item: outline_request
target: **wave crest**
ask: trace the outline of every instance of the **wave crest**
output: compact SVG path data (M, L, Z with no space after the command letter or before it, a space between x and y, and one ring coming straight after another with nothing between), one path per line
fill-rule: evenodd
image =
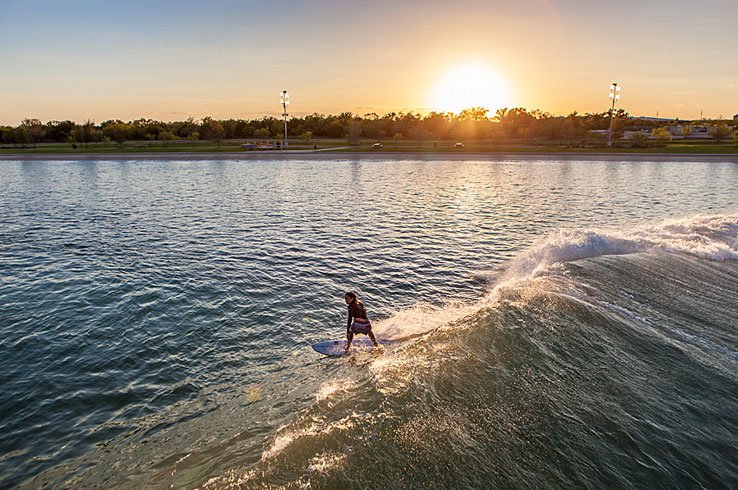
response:
M494 291L507 286L538 276L555 264L605 255L626 254L641 252L654 252L683 253L713 260L738 260L738 215L715 215L666 220L659 224L643 226L632 230L563 230L538 242L511 260L504 268L504 273L501 278L495 285Z

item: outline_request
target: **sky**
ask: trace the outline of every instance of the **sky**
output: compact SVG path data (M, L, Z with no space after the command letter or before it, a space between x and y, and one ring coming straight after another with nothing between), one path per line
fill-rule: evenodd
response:
M103 122L109 119L133 120L142 117L168 121L211 116L217 119L280 116L279 94L284 89L290 92L292 115L354 113L458 111L459 104L479 105L494 111L500 107L523 107L557 114L603 112L609 109L608 88L615 81L623 90L618 106L632 115L689 119L731 117L738 109L738 0L549 0L423 1L415 0L205 1L201 0L117 1L0 0L0 124L17 125L25 118Z

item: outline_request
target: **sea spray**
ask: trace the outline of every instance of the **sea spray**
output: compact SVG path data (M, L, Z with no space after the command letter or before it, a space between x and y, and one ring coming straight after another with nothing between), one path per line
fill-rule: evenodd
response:
M545 273L552 265L581 259L601 256L660 251L674 253L684 253L714 260L738 259L738 215L715 215L713 216L699 216L666 220L658 224L651 224L628 230L611 229L601 230L562 230L537 242L502 267L503 271L493 285L491 299L501 290Z

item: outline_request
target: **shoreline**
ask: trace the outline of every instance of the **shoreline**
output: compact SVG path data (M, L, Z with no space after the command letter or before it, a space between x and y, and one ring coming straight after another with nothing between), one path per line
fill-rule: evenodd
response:
M440 152L390 152L312 151L288 151L278 152L192 152L170 153L165 152L135 153L87 153L81 154L59 153L16 153L0 154L0 161L94 161L183 160L187 161L208 160L233 160L244 161L267 160L293 160L297 159L318 160L464 160L474 159L481 160L529 160L544 159L581 161L594 159L609 161L651 160L658 161L724 161L738 163L738 154L696 153L630 153L562 152L462 152L458 153Z

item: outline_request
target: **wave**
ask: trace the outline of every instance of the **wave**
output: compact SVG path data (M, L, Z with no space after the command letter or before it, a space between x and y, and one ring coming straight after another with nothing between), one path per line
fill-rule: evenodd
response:
M286 381L254 397L250 387L206 417L162 431L157 437L168 440L214 427L229 435L211 446L188 450L187 456L143 474L147 480L177 487L224 488L485 488L506 487L565 488L699 487L728 488L738 485L738 460L731 451L738 434L738 374L738 335L733 325L738 313L738 215L718 215L676 219L628 230L569 230L542 239L494 273L485 296L473 304L454 302L440 306L422 304L401 310L376 324L377 335L405 340L381 352L358 353L347 360L320 359L295 368L289 377L306 381L299 388ZM257 422L259 413L270 414L268 423ZM110 480L126 487L132 480Z
M696 216L673 219L628 230L609 229L593 230L563 230L541 239L496 270L476 274L477 278L485 280L489 283L489 293L476 304L451 301L440 306L422 303L397 311L384 320L376 322L375 332L388 339L405 339L437 330L460 320L499 299L505 291L544 275L563 264L583 259L612 255L623 255L647 252L659 252L688 255L717 261L738 260L738 214Z
M540 241L509 262L480 303L437 308L417 307L401 311L382 323L387 332L410 332L415 338L387 355L358 362L365 365L381 416L359 405L352 415L314 426L315 409L306 411L306 419L287 424L262 453L262 462L271 461L270 470L245 485L257 485L281 475L273 467L292 468L302 484L354 486L365 472L354 469L364 451L391 467L391 458L380 456L382 450L427 467L404 475L411 481L509 486L517 480L544 487L599 486L630 487L648 481L674 487L696 482L721 488L738 481L738 460L725 461L723 453L738 434L738 419L728 407L736 405L738 341L730 320L738 311L734 298L738 280L738 215L719 215L675 219L630 230L564 231ZM367 385L354 382L342 393L333 381L321 387L317 403L342 402L366 395ZM306 463L304 473L287 461L316 444L320 448ZM373 487L393 486L391 472L381 470ZM510 291L527 291L523 301L509 302ZM351 437L352 431L377 439L374 443ZM444 466L449 473L443 476L426 465ZM334 439L347 440L344 447L324 443ZM571 460L589 463L572 469ZM498 465L506 466L502 474L490 469ZM464 460L478 463L461 470ZM700 402L713 399L717 406ZM734 278L728 284L721 275Z
M714 215L665 220L661 223L648 225L631 230L563 230L536 243L503 266L504 272L495 287L502 288L535 277L557 264L606 255L616 255L646 252L682 253L713 260L738 260L738 215Z

